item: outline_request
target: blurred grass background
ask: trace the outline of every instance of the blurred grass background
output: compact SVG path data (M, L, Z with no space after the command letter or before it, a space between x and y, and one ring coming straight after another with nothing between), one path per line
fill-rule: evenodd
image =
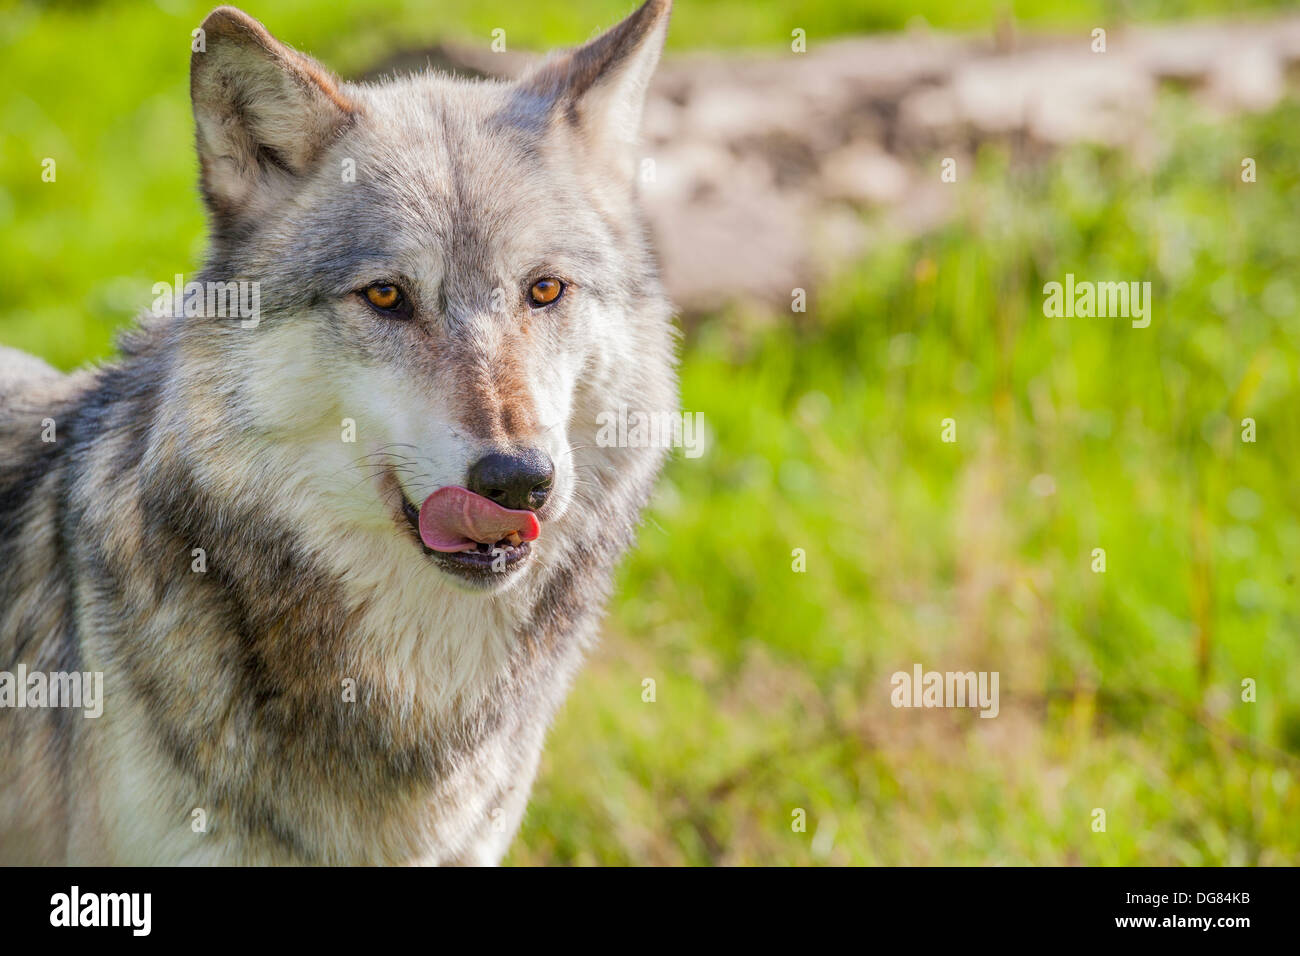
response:
M812 294L807 314L792 316L739 307L692 322L683 359L683 408L704 413L711 439L704 458L672 460L619 587L602 647L580 678L552 733L524 829L508 858L515 863L1291 864L1300 859L1300 517L1296 505L1300 459L1299 106L1207 126L1189 102L1170 92L1159 111L1161 155L1142 159L1080 146L1028 169L988 147L963 190L962 214L935 235L878 244L858 267ZM9 5L0 16L0 252L5 262L0 339L66 368L112 355L111 335L137 312L152 281L197 267L204 247L188 102L189 33L210 5L166 1ZM246 6L280 36L348 76L393 52L448 39L485 43L493 27L528 48L577 43L627 10L618 0L490 0L476 4L283 0ZM1079 0L951 5L933 0L753 4L678 0L671 48L784 47L795 25L817 37L906 26L915 15L938 27L984 29L1010 15L1027 28L1081 27L1243 9L1215 2L1101 3ZM888 676L917 662L932 670L999 670L1002 714L891 708ZM1153 323L1043 317L1042 284L1065 276L1152 280ZM40 160L58 158L58 186L40 182ZM1257 159L1259 182L1240 182L1241 157ZM940 421L957 419L958 442L940 442ZM1258 442L1241 442L1242 418L1257 420ZM1257 680L1258 702L1241 702L1240 681ZM1106 548L1107 572L1090 571L1095 547ZM1106 810L1107 832L1092 832L1092 809ZM805 549L807 572L792 572L792 549ZM807 832L791 830L794 809L807 811ZM656 702L641 700L646 678L656 681Z

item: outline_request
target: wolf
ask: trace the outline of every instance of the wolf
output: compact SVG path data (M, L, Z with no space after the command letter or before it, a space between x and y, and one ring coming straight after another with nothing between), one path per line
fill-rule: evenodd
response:
M345 83L235 8L219 7L204 20L190 68L201 191L211 227L198 289L177 290L178 308L144 315L122 339L117 360L67 375L12 349L0 355L0 673L103 675L102 714L32 702L31 689L0 682L0 862L46 864L497 864L519 828L549 724L596 635L616 563L630 546L665 453L662 447L621 448L595 442L598 416L625 405L651 415L677 412L676 332L637 195L637 128L670 18L670 0L649 0L610 30L507 81L470 81L431 73L370 83ZM256 284L258 316L203 314L201 287Z

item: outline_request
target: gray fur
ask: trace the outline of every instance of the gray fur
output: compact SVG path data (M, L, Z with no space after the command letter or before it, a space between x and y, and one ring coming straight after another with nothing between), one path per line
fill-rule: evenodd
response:
M236 318L145 318L111 365L65 377L19 353L0 350L0 669L103 671L105 714L96 720L66 709L0 709L0 863L495 863L505 851L522 815L547 726L595 635L615 563L629 545L662 458L662 449L596 447L596 414L624 405L655 413L677 408L671 319L637 205L622 122L636 112L668 18L668 0L652 0L608 34L512 86L421 75L377 85L343 85L239 12L223 7L205 20L209 46L191 68L204 192L212 220L212 251L200 280L258 280L262 290L260 325L244 329ZM533 559L507 586L470 592L429 561L393 516L392 481L415 499L462 474L467 460L495 443L554 442L565 459ZM401 279L418 311L408 322L376 318L352 293L377 279ZM561 307L533 314L521 296L538 269L572 280ZM336 469L339 421L353 416L363 439ZM54 419L58 440L41 442L42 420ZM343 700L343 679L356 680L357 701ZM207 571L191 570L195 548L207 554ZM492 311L494 290L506 291L506 312ZM355 162L356 182L342 181L344 160ZM207 829L195 832L193 810L202 809ZM377 434L412 440L365 444Z

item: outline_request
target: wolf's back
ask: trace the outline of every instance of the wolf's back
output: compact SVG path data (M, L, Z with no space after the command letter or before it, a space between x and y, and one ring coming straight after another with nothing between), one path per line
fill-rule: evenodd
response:
M40 541L32 518L56 504L54 474L62 463L57 453L59 420L76 390L74 377L63 375L35 356L0 346L0 670L12 665L18 639L14 612L24 596L22 589L30 565L37 563Z
M4 395L12 388L20 389L30 383L38 384L43 380L52 380L61 377L60 373L43 361L22 351L6 347L0 345L0 396Z
M88 373L65 375L38 358L22 351L0 345L0 469L32 457L37 450L32 446L41 441L41 422L56 409L64 407L87 383ZM34 421L36 431L30 430Z
M14 672L18 664L45 671L61 669L70 650L66 643L69 591L56 533L61 474L66 465L56 439L59 420L80 391L86 375L65 376L38 358L0 346L0 671ZM0 707L0 863L59 862L59 807L62 782L50 777L50 755L59 752L61 729L54 711L31 711Z
M28 526L34 509L40 509L40 495L49 494L51 473L61 465L58 449L59 425L64 411L74 404L85 378L84 374L65 376L39 359L17 350L0 346L0 554L9 560L0 560L0 654L5 647L8 636L3 625L3 613L13 595L5 592L5 584L19 570L14 566L23 556L15 549Z

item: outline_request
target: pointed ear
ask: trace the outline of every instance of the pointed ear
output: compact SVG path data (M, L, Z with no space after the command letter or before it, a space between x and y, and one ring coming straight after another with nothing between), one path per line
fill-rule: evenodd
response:
M280 43L257 21L234 7L220 7L209 14L202 25L201 41L191 58L191 96L195 118L202 193L220 229L248 220L274 198L292 188L294 179L305 173L337 134L352 121L356 109L339 90L338 81L316 62Z
M671 9L671 0L647 0L633 14L586 45L552 58L520 80L521 90L533 104L530 113L541 107L553 123L564 122L583 136L592 148L607 155L613 161L626 166L637 141L646 91L664 45Z

